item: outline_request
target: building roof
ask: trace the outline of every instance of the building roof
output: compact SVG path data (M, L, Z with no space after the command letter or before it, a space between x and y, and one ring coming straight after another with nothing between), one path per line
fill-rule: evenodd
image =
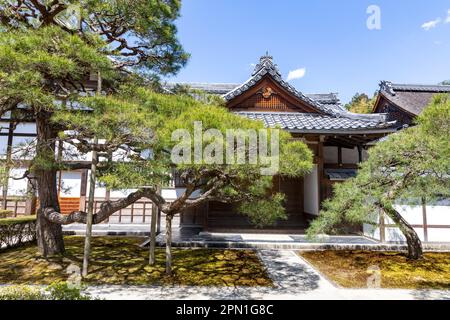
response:
M223 96L225 100L229 101L239 96L257 84L264 76L268 75L285 89L299 99L307 104L312 106L318 110L330 115L337 115L344 111L339 102L335 94L322 95L318 94L314 95L306 95L302 93L282 78L281 74L277 65L273 63L273 57L267 55L260 57L260 62L256 65L251 77L245 82L224 95ZM320 98L322 98L322 101L327 103L320 103ZM314 98L318 98L319 100L315 100Z
M384 97L398 107L415 116L419 115L432 100L433 96L440 93L450 93L450 85L431 85L399 84L395 84L388 81L382 81L380 84L380 95Z
M356 177L357 173L357 169L325 169L325 175L332 181L340 181L345 180Z
M336 93L329 93L303 94L282 78L282 76L277 65L273 63L273 58L267 54L260 58L259 62L255 67L250 79L242 84L209 83L178 83L179 85L186 85L193 89L199 89L212 94L221 94L226 101L230 101L243 94L258 84L264 77L268 76L295 97L319 112L321 114L296 112L252 112L242 111L236 113L251 119L260 120L264 122L266 126L271 127L279 126L289 131L320 132L358 132L366 130L381 130L393 127L394 122L388 122L386 115L381 113L369 114L358 114L352 113L343 107ZM164 86L168 90L174 89L177 83L168 83Z
M241 111L235 113L249 119L262 121L266 127L273 128L278 126L282 129L293 132L321 132L321 131L341 133L342 132L350 132L355 131L355 133L363 129L368 130L388 129L392 126L394 122L381 122L376 119L356 119L315 114L311 113L282 112L278 113L272 112L247 112Z
M198 83L192 82L194 83L167 83L163 85L164 89L171 90L177 86L178 85L189 87L191 89L197 90L201 90L207 93L212 94L223 95L231 91L237 87L241 85L239 84L227 83Z

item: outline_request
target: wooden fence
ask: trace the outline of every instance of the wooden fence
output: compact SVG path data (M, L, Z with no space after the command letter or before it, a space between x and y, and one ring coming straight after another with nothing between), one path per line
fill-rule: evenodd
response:
M129 206L125 208L120 210L109 217L104 223L127 223L131 224L148 223L151 221L152 207L153 203L149 200L142 200L136 202ZM94 203L94 211L98 211L101 205L105 200L103 199L96 199ZM86 199L85 208L89 205ZM116 199L110 199L113 201Z
M152 209L152 202L149 200L141 200L115 213L107 219L104 223L128 223L132 224L149 223L151 219ZM15 217L19 215L27 215L27 199L17 197L15 198L7 198L7 210L12 211L12 216ZM80 206L80 198L61 198L60 200L62 213L69 213L75 210L79 210L82 206ZM96 199L94 203L94 211L98 211L102 203L105 202L105 199ZM84 208L87 208L88 204L87 200L85 200ZM3 203L3 199L0 198L0 203ZM115 199L110 199L114 201Z
M8 210L12 211L12 216L15 217L19 215L25 215L27 214L26 210L27 206L27 200L26 198L16 197L12 198L11 196L11 198L7 198L6 203L6 210ZM0 198L0 202L3 206L4 201L3 198Z

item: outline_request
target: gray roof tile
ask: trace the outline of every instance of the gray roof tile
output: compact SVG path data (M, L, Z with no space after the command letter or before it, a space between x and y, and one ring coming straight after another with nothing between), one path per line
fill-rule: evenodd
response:
M364 119L355 119L343 117L337 117L308 113L301 113L285 112L281 113L267 112L241 112L243 111L235 113L249 119L262 121L266 127L273 128L277 126L288 131L305 131L309 130L324 131L344 131L375 129L387 129L391 127L393 123L391 122L382 122Z
M382 81L380 84L380 94L402 109L414 115L419 115L425 107L429 105L435 95L441 93L450 93L450 86L446 85L430 85L394 84L388 81Z
M331 180L346 180L357 176L357 169L325 169L325 175Z
M205 91L205 93L222 95L227 93L231 91L237 87L241 85L239 84L227 83L196 83L192 82L194 83L166 83L163 85L164 89L171 91L175 86L179 85L186 86L192 89Z

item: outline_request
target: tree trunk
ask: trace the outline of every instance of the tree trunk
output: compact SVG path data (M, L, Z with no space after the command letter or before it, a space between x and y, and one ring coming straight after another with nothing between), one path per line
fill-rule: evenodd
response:
M98 157L96 151L92 151L92 158L90 178L89 188L88 208L88 212L86 226L85 243L83 259L83 263L82 276L85 277L89 274L88 273L89 259L91 251L92 226L93 222L94 207L95 201L96 176L97 168ZM98 144L98 139L94 137L94 144Z
M171 276L172 272L172 222L173 216L167 213L166 218L166 268L166 274Z
M390 206L382 206L382 208L386 213L394 222L399 228L405 237L407 241L408 251L408 255L407 255L409 259L418 260L423 258L423 253L421 240L419 238L417 234L410 224L403 218L397 210Z
M156 237L157 231L156 229L158 217L160 211L155 202L152 202L152 206L151 227L150 233L149 258L149 264L151 265L155 265L156 261L155 253L156 243ZM157 193L159 194L161 193L161 189L158 185L157 189Z
M34 174L37 183L39 203L39 208L37 212L37 228L36 233L39 252L46 257L51 255L62 254L65 250L61 225L48 221L43 213L46 208L53 208L59 212L59 205L57 187L57 172L55 158L55 145L56 135L52 130L49 120L49 114L41 114L36 118L37 134L37 141Z

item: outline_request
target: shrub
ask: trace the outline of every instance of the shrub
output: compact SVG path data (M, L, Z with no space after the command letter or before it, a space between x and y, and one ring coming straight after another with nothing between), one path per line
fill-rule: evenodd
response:
M6 210L0 209L0 219L11 217L12 217L13 213L14 212L10 210Z
M0 288L0 300L45 300L45 296L42 291L37 288L23 285L15 285L13 286L9 286Z
M36 240L36 216L25 216L18 218L12 218L0 219L0 248L18 246L22 244L27 242L31 242Z
M79 288L69 286L66 282L55 282L48 286L45 291L49 293L49 300L91 300L90 295L82 294L81 289Z
M83 294L79 288L73 288L69 286L66 282L55 282L50 285L45 289L23 285L17 285L7 286L0 289L0 300L92 300L91 296L87 294Z

